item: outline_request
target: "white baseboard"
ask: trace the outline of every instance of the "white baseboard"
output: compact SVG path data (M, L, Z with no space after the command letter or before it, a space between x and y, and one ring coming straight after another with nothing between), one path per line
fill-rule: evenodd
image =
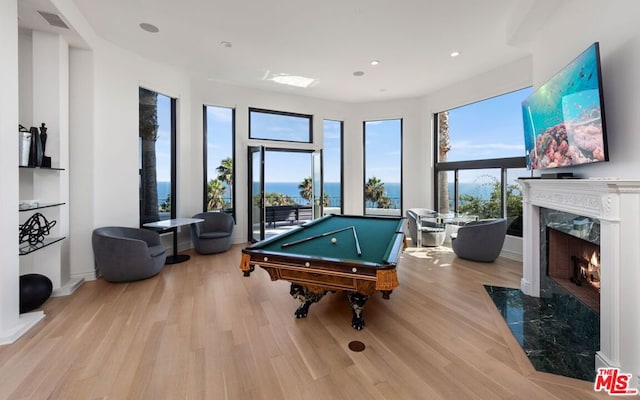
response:
M16 327L4 332L0 332L0 345L4 345L13 343L17 340L24 334L28 331L37 323L45 317L44 311L35 311L37 312L24 313L19 316L19 321Z
M66 296L71 294L79 287L84 283L84 279L80 278L71 278L65 285L59 288L53 290L52 297Z
M519 253L507 250L502 250L499 256L502 257L512 260L521 262L523 261L523 257L521 253Z

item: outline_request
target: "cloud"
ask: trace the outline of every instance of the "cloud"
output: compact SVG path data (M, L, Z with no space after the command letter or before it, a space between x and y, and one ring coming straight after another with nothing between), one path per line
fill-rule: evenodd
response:
M266 128L266 131L273 132L293 132L296 130L289 127L279 126L270 126Z
M211 117L214 121L221 122L232 122L232 112L230 108L226 108L209 106L207 109L207 118Z
M338 132L331 132L325 131L324 134L324 138L327 139L339 139L340 137L340 133Z
M524 146L521 144L490 143L473 143L469 141L451 141L451 148L457 150L471 149L476 150L484 150L482 149L491 150L495 149L508 150L524 150Z

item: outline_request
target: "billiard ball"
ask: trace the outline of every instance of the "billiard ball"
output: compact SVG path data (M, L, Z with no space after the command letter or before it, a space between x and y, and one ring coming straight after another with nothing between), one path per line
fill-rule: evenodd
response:
M338 241L337 240L335 237L331 239L332 244L334 244Z

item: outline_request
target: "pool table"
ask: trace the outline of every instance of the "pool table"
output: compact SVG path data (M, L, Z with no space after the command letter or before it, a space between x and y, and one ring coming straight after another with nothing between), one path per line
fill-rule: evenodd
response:
M295 312L296 318L303 318L307 316L310 305L318 301L329 291L346 291L348 301L352 309L352 326L360 331L365 325L362 312L369 295L381 290L384 299L388 299L392 290L399 286L396 270L397 261L406 244L404 238L404 219L400 217L385 217L334 215L328 215L243 249L240 268L247 277L257 266L267 271L273 281L281 279L291 282L290 294L302 303Z

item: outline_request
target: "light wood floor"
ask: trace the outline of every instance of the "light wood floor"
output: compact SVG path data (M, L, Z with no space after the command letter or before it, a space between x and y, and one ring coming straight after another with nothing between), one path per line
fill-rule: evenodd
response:
M331 294L310 308L309 318L297 320L292 316L298 304L289 295L289 283L270 281L266 271L256 270L250 278L243 278L238 268L241 246L235 246L228 254L208 256L193 255L189 262L166 267L160 275L144 281L127 284L110 284L101 279L86 283L72 296L51 299L43 306L48 317L13 345L0 346L0 399L18 399L432 399L600 399L591 383L534 371L481 284L519 287L521 264L501 258L495 264L478 264L457 259L449 249L407 249L399 264L400 287L393 292L390 300L382 300L379 292L370 299L365 309L366 329L358 332L350 327L351 314L344 293ZM368 347L361 353L350 352L346 345L353 340L362 341Z

